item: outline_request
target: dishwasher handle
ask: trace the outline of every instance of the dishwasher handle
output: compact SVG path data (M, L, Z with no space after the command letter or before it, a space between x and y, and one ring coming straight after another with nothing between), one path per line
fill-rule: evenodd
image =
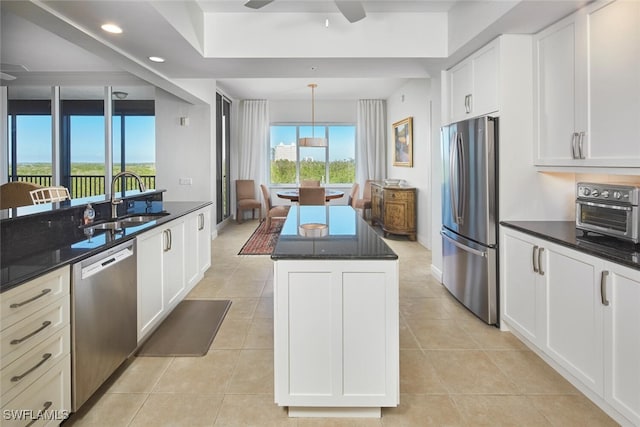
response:
M85 279L90 277L101 272L122 261L134 255L134 246L129 246L111 254L97 261L82 268L81 273L81 279Z

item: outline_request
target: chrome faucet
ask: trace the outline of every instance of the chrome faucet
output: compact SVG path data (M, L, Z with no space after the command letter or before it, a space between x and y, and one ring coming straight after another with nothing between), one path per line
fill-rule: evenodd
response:
M122 177L126 176L130 176L136 179L138 183L140 192L146 191L146 188L140 176L132 172L127 171L123 171L115 175L112 180L111 185L111 218L112 220L117 218L117 206L123 202L122 199L116 199L115 185L117 180Z

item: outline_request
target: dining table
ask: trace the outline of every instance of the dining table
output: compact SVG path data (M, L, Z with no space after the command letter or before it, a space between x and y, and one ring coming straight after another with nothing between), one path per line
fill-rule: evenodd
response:
M287 199L293 202L299 202L299 189L289 189L285 190L277 191L276 194L279 198ZM336 190L328 190L328 188L325 192L325 198L327 202L331 200L340 198L344 197L344 192Z

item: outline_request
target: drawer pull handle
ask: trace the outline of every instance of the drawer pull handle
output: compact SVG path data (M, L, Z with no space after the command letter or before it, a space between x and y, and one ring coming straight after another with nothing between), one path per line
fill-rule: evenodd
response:
M606 286L607 278L609 274L609 271L605 270L603 270L601 274L601 281L600 285L601 295L601 302L603 306L609 306L609 302L607 298L606 291Z
M38 368L42 365L49 359L51 358L52 354L50 353L47 353L43 354L42 359L35 365L20 375L14 376L11 378L11 382L17 382L21 380L29 374Z
M49 409L53 404L51 401L46 401L43 406L42 412L43 410L43 412ZM36 423L40 418L36 418L33 420L24 427L30 427Z
M22 342L35 335L51 325L52 321L43 321L42 326L31 333L19 339L14 339L9 343L12 345L20 344Z
M18 308L22 306L38 299L42 297L51 292L51 289L47 288L43 289L41 293L27 300L23 301L19 303L14 303L10 305L10 308Z

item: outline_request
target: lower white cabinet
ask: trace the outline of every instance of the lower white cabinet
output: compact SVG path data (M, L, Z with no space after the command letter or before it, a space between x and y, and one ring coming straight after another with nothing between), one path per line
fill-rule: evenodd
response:
M70 319L70 266L65 266L0 294L0 304L2 308L2 320L0 336L2 355L0 359L0 384L2 419L2 426L51 426L60 424L69 415L71 406Z
M137 282L138 290L137 294L138 316L138 342L145 338L179 301L183 295L185 287L184 260L184 240L185 218L179 218L162 226L145 233L137 238Z
M605 402L605 412L608 404L625 417L631 425L640 425L640 309L640 272L530 235L501 227L501 265L502 321L559 366L583 387L593 392ZM619 420L618 414L610 414Z
M323 414L327 416L334 409L341 416L354 416L352 411L368 413L371 408L379 417L380 407L397 406L399 399L399 309L397 261L319 260L277 260L275 264L274 291L274 330L275 400L279 406L289 406L289 416Z
M636 426L640 425L640 271L628 268L612 263L606 262L604 266L604 290L602 295L604 307L604 329L605 393L605 400L626 417Z
M208 206L188 216L186 221L185 244L186 253L185 260L185 267L187 292L193 288L203 277L205 272L211 265L211 208Z
M142 341L170 312L202 278L211 263L211 251L210 228L211 210L208 206L151 230L137 237L138 327L138 342Z

